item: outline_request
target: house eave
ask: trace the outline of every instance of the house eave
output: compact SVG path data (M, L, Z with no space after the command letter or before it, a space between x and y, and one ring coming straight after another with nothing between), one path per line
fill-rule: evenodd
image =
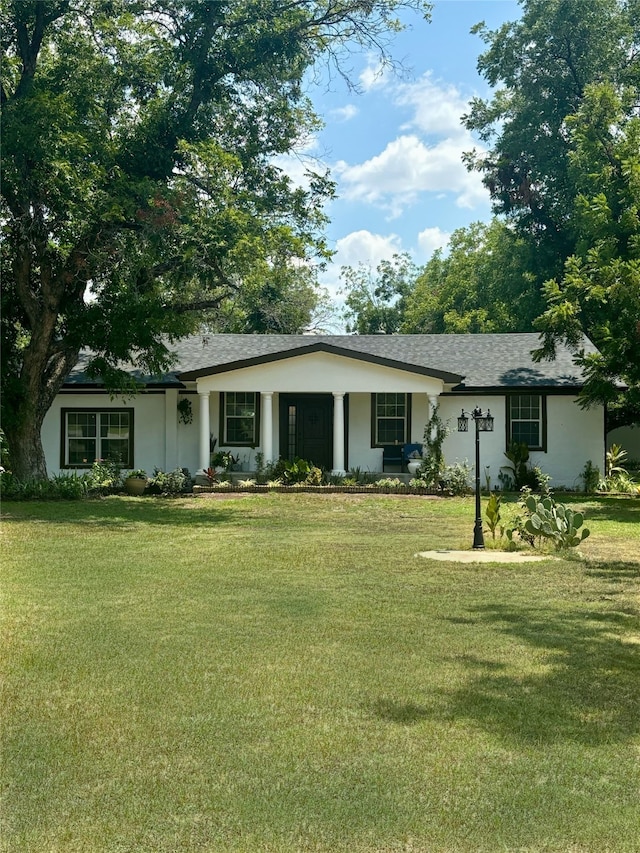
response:
M266 354L207 367L191 371L186 371L178 374L178 378L183 382L195 380L202 377L216 375L302 356L314 353L326 353L349 359L394 369L409 373L427 376L438 379L448 385L459 383L465 379L462 375L387 358L364 352L355 351L323 342L316 342L306 347Z

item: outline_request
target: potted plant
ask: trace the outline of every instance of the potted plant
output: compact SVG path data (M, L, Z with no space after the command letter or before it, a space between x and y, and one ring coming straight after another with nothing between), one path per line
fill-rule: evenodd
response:
M128 473L124 482L125 491L129 494L139 496L143 494L147 485L147 474L145 470L141 469L134 469Z

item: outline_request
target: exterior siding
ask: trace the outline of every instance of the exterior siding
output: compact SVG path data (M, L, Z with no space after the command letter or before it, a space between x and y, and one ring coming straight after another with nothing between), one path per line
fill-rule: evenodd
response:
M198 469L198 398L189 394L194 413L193 423L167 427L167 418L176 417L175 405L168 404L164 393L142 394L132 398L111 398L103 393L60 394L46 416L43 431L43 442L49 473L60 472L60 409L65 408L133 408L135 420L134 447L134 465L151 473L156 466L168 470L177 467L186 467L193 473ZM546 452L532 451L530 460L552 476L552 487L581 488L580 476L588 459L604 472L604 454L603 411L601 407L585 410L579 408L574 397L551 395L547 398L548 430L548 448ZM456 432L456 421L462 407L467 411L475 405L490 408L495 418L495 432L481 434L481 479L484 484L485 473L489 473L492 485L498 485L500 469L505 463L505 396L471 397L447 396L440 397L440 414L451 430L444 443L445 460L449 464L466 460L473 465L475 450L473 423L466 434ZM370 392L349 394L349 432L348 451L349 467L360 467L364 470L380 471L382 467L382 450L371 446L371 407ZM412 405L411 440L421 443L428 414L427 394L414 394ZM230 447L231 452L240 456L243 471L254 470L256 449ZM213 435L219 432L219 395L213 392L210 397L210 416ZM273 413L274 444L278 447L278 409L276 396ZM172 401L179 399L174 391Z

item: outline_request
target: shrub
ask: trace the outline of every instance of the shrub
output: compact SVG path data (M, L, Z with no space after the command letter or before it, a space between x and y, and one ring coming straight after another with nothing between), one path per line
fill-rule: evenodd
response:
M592 460L588 460L585 464L584 468L581 474L581 480L582 478L585 493L592 493L597 490L600 482L600 472L598 468L593 465Z
M466 494L469 490L469 479L471 471L471 467L466 459L464 461L445 466L440 476L439 485L442 490L447 491L450 495L458 496Z
M170 472L164 472L156 468L153 475L149 481L149 488L153 493L168 496L173 496L181 494L184 490L187 482L187 477L182 469L176 469Z
M17 480L11 472L1 472L0 477L0 496L5 500L25 501L30 500L78 500L87 496L88 490L87 475L78 476L76 472L54 475L52 479L42 480L32 480L24 482Z
M490 494L485 511L488 526L494 540L496 537L496 530L498 529L501 518L500 506L501 504L501 495L495 491ZM503 532L503 528L501 528L501 537Z
M88 494L88 484L86 475L79 476L75 471L52 476L52 481L54 494L59 498L65 500L79 500L85 498Z
M118 463L114 461L101 459L94 462L90 471L85 476L89 493L95 493L103 495L115 492L121 489L123 484L121 469Z

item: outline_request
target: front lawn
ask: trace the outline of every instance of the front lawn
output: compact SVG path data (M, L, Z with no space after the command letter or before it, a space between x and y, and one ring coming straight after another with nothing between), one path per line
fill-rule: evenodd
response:
M361 851L638 853L640 785L640 499L591 498L585 505L592 536L580 548L586 559L547 560L536 564L456 564L415 558L416 551L471 547L474 499L267 494L166 500L113 497L90 502L4 504L2 564L2 850L67 853L223 853L227 851Z

